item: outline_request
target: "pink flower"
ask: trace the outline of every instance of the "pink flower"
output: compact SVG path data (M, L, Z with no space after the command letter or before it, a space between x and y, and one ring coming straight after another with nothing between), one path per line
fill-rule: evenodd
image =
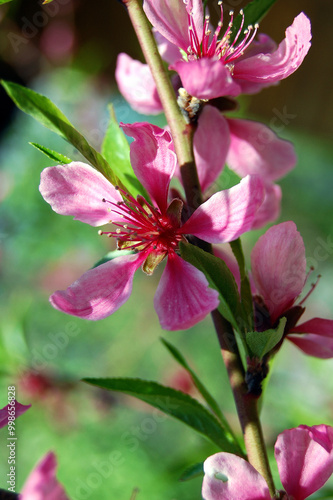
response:
M15 411L15 418L19 417L21 415L27 411L31 406L32 405L24 405L15 400L11 401L15 404L9 404L0 410L0 428L2 428L8 425L8 416L14 416L12 415Z
M244 32L245 15L240 11L243 19L240 28L232 42L230 42L234 16L230 11L230 21L225 32L220 36L223 23L223 13L222 2L220 2L221 18L216 29L212 34L209 16L204 17L202 0L194 0L144 0L144 9L148 18L157 31L167 40L182 51L183 56L172 62L171 69L177 71L187 92L200 99L211 99L222 96L236 96L242 93L254 93L289 76L300 66L310 47L311 33L310 21L302 12L298 15L291 26L286 30L286 37L278 46L266 35L260 35L258 42L254 41L259 25L249 26Z
M131 146L131 160L134 172L150 196L151 202L140 196L136 199L112 185L98 172L88 165L79 162L47 168L42 172L40 188L41 194L57 213L65 215L74 215L76 219L97 227L113 221L117 229L101 232L118 239L118 248L136 250L135 254L121 256L88 271L65 291L57 291L50 298L51 304L56 308L69 314L92 320L102 319L110 315L126 302L131 293L134 273L141 265L146 274L152 274L157 265L167 257L167 262L155 295L154 304L162 327L168 330L186 329L197 323L218 306L218 292L209 288L204 274L180 258L178 250L179 242L186 241L186 235L192 235L211 243L231 241L251 228L255 214L263 199L263 184L257 176L247 176L235 187L215 194L195 210L185 223L181 220L183 204L179 199L168 200L169 183L176 166L176 156L172 149L172 140L168 132L147 123L123 125L124 131L135 139Z
M31 473L23 487L21 494L19 496L20 500L68 500L68 497L63 487L59 483L56 478L56 467L57 465L55 456L51 451L40 461Z
M333 472L333 428L324 424L310 427L304 425L285 431L278 436L275 446L275 454L281 481L287 495L282 498L293 500L304 500L324 485ZM203 482L202 493L204 500L271 500L271 496L267 485L264 479L251 464L239 457L231 454L222 452L209 457L204 463L204 470L205 474Z
M293 222L289 221L271 227L264 235L260 237L251 254L252 272L253 279L256 289L255 301L257 330L265 330L277 325L280 318L287 317L285 332L288 340L292 342L307 354L321 358L333 358L333 320L314 318L296 326L305 309L303 304L308 294L297 305L296 301L303 290L307 280L305 250L302 238Z

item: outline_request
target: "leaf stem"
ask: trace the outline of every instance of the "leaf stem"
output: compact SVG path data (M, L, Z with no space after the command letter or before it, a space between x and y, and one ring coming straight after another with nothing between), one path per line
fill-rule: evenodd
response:
M203 200L194 159L193 148L193 127L185 122L183 116L177 103L177 98L173 87L160 55L147 18L143 10L140 0L122 0L127 7L130 18L146 61L149 66L156 84L157 89L173 139L176 154L178 159L188 206L191 212L199 206Z

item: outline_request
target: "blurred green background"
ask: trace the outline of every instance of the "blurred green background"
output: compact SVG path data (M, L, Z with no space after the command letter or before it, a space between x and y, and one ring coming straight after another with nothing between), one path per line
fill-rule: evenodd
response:
M27 143L37 142L75 159L80 158L72 147L22 113L15 111L1 92L0 194L1 206L0 233L0 376L0 408L7 404L7 385L17 385L17 400L33 407L17 421L17 484L19 489L36 462L50 449L58 456L58 476L72 499L130 500L137 487L137 500L200 500L201 478L179 483L183 470L219 450L179 422L155 413L152 408L131 398L90 388L79 381L84 377L129 376L159 381L197 395L186 375L176 364L159 340L162 335L179 348L221 405L237 433L239 429L232 398L210 318L188 331L168 333L161 330L151 302L162 269L149 278L137 272L131 299L110 318L94 323L63 315L48 304L48 295L58 289L64 289L112 248L109 239L98 237L96 229L53 212L43 200L38 190L40 171L53 163ZM163 125L163 117L144 117L133 112L117 92L113 77L117 52L124 51L135 57L141 57L124 8L117 2L100 1L98 5L88 1L56 0L46 8L34 0L0 6L1 31L0 35L1 77L26 84L51 98L96 148L100 145L107 125L107 103L112 101L119 121L130 122L146 120ZM313 27L313 45L301 68L287 80L251 98L242 99L241 113L269 124L278 111L295 115L289 123L279 127L279 135L294 142L299 159L297 168L280 182L283 189L282 212L279 221L294 220L305 241L308 261L323 278L308 302L306 315L333 318L332 263L333 244L332 95L332 45L328 40L332 3L279 0L260 27L280 42L285 29L302 9L310 16ZM279 431L302 424L333 424L333 360L321 361L307 357L286 342L274 362L264 400L263 423L268 444L273 445ZM5 451L6 432L1 433L0 487L5 488L8 466ZM262 231L256 231L243 237L247 257ZM311 498L333 498L333 485L324 490ZM234 0L224 4L237 10L246 2Z

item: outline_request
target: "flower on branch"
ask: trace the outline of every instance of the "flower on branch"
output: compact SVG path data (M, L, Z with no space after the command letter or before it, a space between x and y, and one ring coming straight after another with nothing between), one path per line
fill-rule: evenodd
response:
M333 428L323 424L310 427L304 425L284 431L278 436L275 446L275 457L277 462L280 478L285 491L277 492L276 498L287 500L303 500L307 498L324 485L333 472ZM253 466L243 459L233 454L222 452L209 457L204 463L204 470L205 474L203 482L202 493L204 500L272 500L265 480Z
M246 20L242 9L240 12L242 19L241 25L237 33L233 33L234 12L230 11L230 21L223 32L224 17L222 1L218 1L221 12L220 20L215 31L211 26L209 15L204 16L202 0L169 0L144 0L144 9L149 20L164 39L164 51L169 55L170 68L178 73L187 92L200 99L211 99L223 96L236 96L242 93L252 94L289 76L300 66L310 47L311 28L309 19L302 12L295 18L293 24L287 29L285 38L278 47L267 35L259 35L257 42L255 39L259 26L246 26ZM169 44L179 47L178 55L165 48Z
M167 257L167 262L154 298L154 305L162 327L168 330L187 329L201 320L219 304L218 292L209 288L204 274L179 256L179 243L186 240L191 235L210 243L218 243L232 241L251 228L257 211L263 201L264 191L262 182L258 176L247 176L239 184L228 190L217 192L204 203L186 220L182 201L178 199L169 200L168 194L170 181L176 169L176 157L169 132L147 123L123 125L124 132L135 139L130 148L131 161L134 172L150 196L148 200L140 196L136 199L123 190L113 186L105 177L90 166L79 162L47 168L41 174L40 193L58 214L74 215L76 219L94 226L114 223L115 229L99 232L117 239L119 249L133 250L135 254L123 255L90 270L64 291L57 291L50 297L51 305L66 313L90 320L100 320L110 315L126 302L131 293L134 273L141 266L145 274L152 274L157 265Z
M255 321L257 330L264 330L276 326L282 316L287 318L284 336L307 354L321 358L333 358L333 320L314 318L301 324L297 324L305 309L303 305L309 294L300 301L296 303L305 286L307 281L305 249L302 238L293 222L289 221L271 227L258 241L253 249L251 256L253 283L255 287L255 294L254 298L256 309ZM311 286L311 292L315 286Z

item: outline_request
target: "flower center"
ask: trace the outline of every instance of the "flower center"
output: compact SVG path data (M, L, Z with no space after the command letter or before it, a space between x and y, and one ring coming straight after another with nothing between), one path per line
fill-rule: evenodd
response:
M187 52L187 58L189 61L199 59L205 57L216 57L232 69L232 63L243 54L252 42L260 25L255 24L255 26L249 25L243 33L244 37L238 44L237 42L241 36L244 25L245 19L243 10L239 10L242 17L241 25L232 42L230 42L234 19L234 11L229 11L230 21L224 35L219 39L220 32L223 26L223 10L222 1L218 1L221 12L221 17L217 27L213 35L210 26L210 17L206 15L203 27L202 42L199 42L200 38L196 29L192 12L188 14L188 31L190 43Z
M184 237L176 232L180 226L180 218L174 217L172 213L162 214L159 209L154 207L146 201L144 197L140 196L136 199L124 191L118 188L122 193L124 200L117 203L110 202L104 199L103 202L110 203L112 206L111 210L114 215L114 221L110 221L118 228L114 231L99 231L99 235L106 234L110 237L116 237L118 244L118 248L139 251L152 251L156 254L163 254L163 256L178 249L178 244ZM174 200L174 202L179 202L179 200Z

